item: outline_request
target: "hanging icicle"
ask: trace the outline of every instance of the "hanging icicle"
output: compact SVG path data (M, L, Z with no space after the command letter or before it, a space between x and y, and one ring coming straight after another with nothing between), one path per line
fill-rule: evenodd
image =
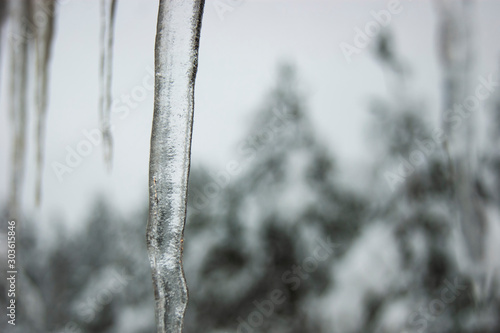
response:
M8 9L8 2L4 0L5 1L0 1L0 45L3 46L3 30L5 21L6 21ZM0 63L0 69L1 67L1 61ZM0 53L0 58L1 56L1 51Z
M3 27L3 25L7 17L8 11L8 2L6 1L0 1L0 32Z
M476 170L475 133L475 115L477 110L469 110L469 115L460 126L450 126L451 122L447 118L450 111L463 104L466 99L474 93L471 86L473 67L473 48L471 35L472 25L471 13L473 2L468 0L458 1L442 0L437 2L439 11L440 25L440 56L443 68L444 103L442 112L443 126L446 138L442 145L448 160L450 179L454 189L450 199L454 204L450 211L456 216L457 228L465 246L469 258L459 258L459 262L463 263L464 269L472 276L474 283L474 291L477 298L483 297L484 261L484 251L486 220L484 205L477 193L477 189L475 185Z
M27 120L28 78L28 55L30 43L33 39L33 33L28 23L32 22L31 18L32 8L31 0L13 0L9 2L9 15L11 26L9 37L10 58L9 71L9 101L10 117L13 131L12 150L11 178L10 195L10 203L9 207L11 215L16 216L18 212L18 205L22 190L22 183L25 167L26 135Z
M41 200L44 151L45 134L47 111L47 98L48 90L47 86L48 80L48 63L50 58L54 27L55 5L55 1L51 0L34 0L34 22L36 30L36 57L35 94L37 122L36 125L36 175L35 202L38 207Z
M151 141L149 187L149 218L147 230L147 243L152 270L153 284L156 302L157 333L178 333L182 331L184 315L186 309L188 297L182 262L183 235L186 215L187 187L189 172L193 113L194 107L194 89L197 66L199 39L204 0L185 1L181 0L160 0L155 51L155 101Z
M104 159L109 171L111 169L112 161L112 154L113 144L110 126L111 98L112 64L112 57L114 29L114 24L116 8L116 0L101 0L101 21L100 44L100 60L99 81L100 87L99 110L100 119L103 142Z
M5 44L4 43L4 38L3 33L5 25L8 15L8 1L4 0L5 1L0 1L0 72L1 74L2 62L2 50Z

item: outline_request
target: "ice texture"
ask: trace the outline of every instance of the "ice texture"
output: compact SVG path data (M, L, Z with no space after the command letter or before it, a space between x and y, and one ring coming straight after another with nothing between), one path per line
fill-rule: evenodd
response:
M186 214L187 188L190 164L190 157L194 103L194 87L196 74L199 40L204 1L160 0L155 51L155 95L150 157L149 188L149 218L147 230L147 242L152 271L153 284L156 302L157 333L178 333L182 331L184 314L187 306L188 294L182 265L183 237Z

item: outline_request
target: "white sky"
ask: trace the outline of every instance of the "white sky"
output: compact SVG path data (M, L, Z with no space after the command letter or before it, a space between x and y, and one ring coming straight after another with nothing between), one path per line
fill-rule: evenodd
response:
M202 31L199 65L196 87L195 116L192 154L193 164L205 163L218 170L234 157L236 144L244 139L248 122L260 104L264 95L274 83L276 65L279 60L288 60L295 64L308 98L308 110L320 138L330 146L346 176L356 179L361 166L370 160L365 130L369 120L368 105L371 97L386 95L385 85L380 66L365 48L349 65L338 47L341 42L353 43L354 27L364 28L366 23L373 20L369 11L387 9L387 1L294 1L219 0L206 2ZM104 166L101 146L96 147L71 174L64 175L60 183L50 165L54 161L65 163L67 145L74 149L84 138L82 131L98 128L98 85L99 1L70 0L58 8L51 72L43 206L38 210L34 210L34 123L30 123L28 165L24 187L23 210L44 225L57 215L75 225L89 212L89 206L99 192L105 194L124 215L147 203L147 179L153 99L152 91L124 117L118 112L112 115L114 142L114 164L112 173L108 176ZM113 98L139 91L145 79L149 85L151 77L145 67L153 68L154 43L158 1L119 0L117 10L113 72ZM402 12L392 17L390 24L395 34L395 46L412 67L415 95L424 97L430 110L437 112L439 105L440 76L436 52L436 13L431 2L401 0ZM500 2L480 1L476 8L477 73L484 75L495 71L500 53L496 35L500 28L498 17ZM5 106L6 84L3 79L0 119L0 201L6 203L9 190L10 128ZM239 4L221 20L213 5L218 1ZM3 57L2 74L6 73L6 61ZM34 117L30 109L30 121Z

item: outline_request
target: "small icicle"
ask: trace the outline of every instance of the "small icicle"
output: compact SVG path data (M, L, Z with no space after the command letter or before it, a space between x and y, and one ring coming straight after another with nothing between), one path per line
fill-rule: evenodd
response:
M487 215L485 211L485 203L478 194L475 182L476 174L477 157L475 153L475 112L471 112L468 118L464 121L463 125L453 128L445 120L449 111L460 105L473 93L471 85L473 69L473 46L471 37L473 24L472 19L472 1L465 0L461 1L443 0L437 2L440 22L440 57L442 62L443 70L444 101L442 111L443 127L446 133L443 149L445 154L448 158L448 171L454 189L450 194L450 202L454 203L450 208L450 212L454 215L457 222L458 232L464 243L468 255L459 259L465 263L464 268L473 277L474 295L478 301L484 296L485 285L484 248L487 224Z
M103 140L104 159L109 171L111 170L112 160L112 153L113 145L110 127L111 90L112 70L112 64L113 34L116 8L116 0L101 0L101 14L100 55L100 71L99 76L100 90L99 109L101 128Z
M34 13L36 33L36 90L35 94L37 115L36 134L36 178L35 201L38 207L41 200L44 153L45 134L47 111L47 96L48 90L47 86L48 78L48 62L50 58L54 27L55 5L55 1L51 0L34 0Z
M25 164L26 137L27 117L27 107L28 91L27 87L28 71L28 58L29 44L33 39L33 35L28 24L31 20L31 0L11 0L9 3L9 16L11 24L10 38L9 42L10 54L9 76L10 80L9 85L9 102L10 116L13 130L12 151L11 177L9 214L13 217L17 217L19 200L21 196Z
M8 2L6 1L2 1L0 0L0 46L3 46L3 31L5 20L6 22L8 7ZM1 51L0 53L0 59L1 57ZM0 69L1 67L1 61L0 63Z
M0 1L0 32L3 27L5 21L7 17L8 9L8 2L6 1Z

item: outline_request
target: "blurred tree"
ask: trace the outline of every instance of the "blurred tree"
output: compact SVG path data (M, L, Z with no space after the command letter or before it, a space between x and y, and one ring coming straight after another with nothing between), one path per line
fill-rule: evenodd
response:
M191 289L186 325L186 332L236 329L242 333L250 327L256 332L318 332L320 324L309 319L304 307L308 299L321 293L330 284L329 263L342 253L341 244L346 247L359 231L366 204L361 196L343 187L337 182L334 161L326 149L316 138L304 106L304 98L299 89L294 67L283 64L279 69L276 86L265 99L247 136L239 147L239 160L233 160L239 172L235 175L218 173L212 178L208 172L194 170L190 181L189 216L186 232L185 263L188 283L197 287ZM310 272L301 277L299 269L313 254L316 247L328 238L336 243L335 251ZM274 290L282 291L284 302L275 306L271 314L258 323L253 322L252 313L259 311L256 304L269 299ZM210 196L210 188L217 195ZM209 203L199 205L204 200Z
M127 219L119 218L104 200L99 199L83 230L73 233L61 230L56 243L51 245L41 243L35 233L36 228L28 219L18 234L18 254L23 270L19 273L20 285L17 300L20 316L12 332L154 332L154 302L151 296L150 272L144 240L144 229L134 221L147 218L147 210ZM5 287L2 280L0 286Z

